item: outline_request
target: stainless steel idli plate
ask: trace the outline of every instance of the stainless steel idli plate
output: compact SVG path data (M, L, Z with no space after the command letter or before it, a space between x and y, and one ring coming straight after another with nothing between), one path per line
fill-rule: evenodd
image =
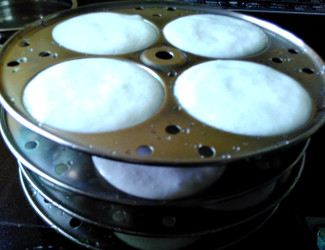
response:
M208 233L215 233L224 231L235 227L254 219L262 213L275 207L286 197L297 182L300 176L304 166L305 156L290 169L277 178L269 182L239 194L227 197L210 203L202 202L195 205L186 203L181 206L167 204L162 205L158 202L156 206L134 205L127 205L90 198L61 188L56 185L49 182L27 169L20 163L20 172L31 186L42 196L49 205L54 206L75 218L100 227L120 232L142 235L168 236L171 237L186 237L190 235L202 236ZM271 189L271 192L265 193L265 189Z
M13 154L24 166L44 179L57 186L72 192L96 199L113 202L121 204L138 205L157 206L175 205L180 207L187 206L196 206L202 204L210 205L232 197L244 195L263 186L275 181L293 168L303 157L309 144L309 140L305 141L293 147L287 148L280 150L275 154L274 153L234 162L227 165L224 174L211 187L204 191L186 198L174 200L150 200L138 198L127 194L118 190L102 179L95 169L90 154L84 153L59 144L48 139L32 131L18 123L9 115L2 110L1 119L1 133L5 142Z
M0 100L5 109L19 122L28 128L42 135L63 145L85 152L109 158L126 161L153 164L186 165L216 163L223 163L236 160L293 145L314 133L324 122L325 92L324 63L316 53L301 40L290 33L268 22L244 15L220 9L186 3L146 1L126 2L115 2L86 6L54 14L37 21L20 31L4 44L0 54ZM143 51L117 56L97 56L70 51L58 45L53 39L51 35L52 30L58 23L75 16L98 11L132 14L138 14L156 26L160 32L167 23L179 17L193 14L204 13L223 15L241 19L252 23L262 29L268 37L268 45L263 51L247 57L234 59L256 62L267 65L296 79L309 93L313 101L313 114L308 123L300 129L284 135L259 137L234 134L215 129L193 118L180 108L173 94L173 87L176 77L191 66L213 59L186 53L186 64L179 64L177 56L170 61L171 65L160 67L161 63L159 59L148 55L153 64L145 66L141 58ZM164 104L156 114L141 124L125 129L113 132L93 134L72 133L56 129L44 124L39 124L26 110L22 101L22 94L30 79L44 69L64 61L79 58L91 58L93 57L117 58L137 63L152 71L162 80L166 93ZM166 46L176 50L160 33L159 39L148 50L159 48L166 51Z
M78 244L91 249L108 249L112 250L125 249L129 249L129 247L115 238L113 231L118 232L122 229L113 230L96 225L80 219L70 214L51 203L27 180L22 172L20 172L20 179L23 190L29 202L36 212L40 215L43 220L59 233ZM239 225L235 225L229 229L214 233L210 232L206 236L202 236L199 241L185 249L195 249L199 246L205 249L222 249L227 246L234 244L246 237L259 228L271 217L276 210L278 206L273 206L253 217ZM194 235L190 235L187 237L196 237L195 233ZM131 235L138 235L134 231ZM156 236L149 233L148 236ZM164 238L169 236L160 236Z

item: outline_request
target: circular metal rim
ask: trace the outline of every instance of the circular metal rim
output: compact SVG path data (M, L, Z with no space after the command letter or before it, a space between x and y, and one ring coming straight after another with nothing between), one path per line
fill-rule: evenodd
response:
M157 207L133 206L124 206L95 200L68 192L45 182L27 170L19 163L21 173L27 181L38 193L42 195L47 202L68 214L82 221L98 226L120 232L147 236L149 234L159 236L163 235L171 237L186 237L189 235L195 235L199 236L223 231L242 224L256 217L265 211L271 209L281 202L291 191L298 181L304 166L305 156L296 164L294 168L275 182L275 188L270 195L258 203L250 207L239 210L224 211L219 209L223 204L217 204L209 206L187 207L171 207L158 205ZM163 223L164 219L171 217L176 224L171 225ZM199 218L195 220L193 214L197 214ZM90 207L85 204L92 204Z
M94 226L82 221L81 225L68 232L66 225L63 225L54 220L55 216L50 216L49 211L54 210L64 218L65 224L74 218L66 214L56 207L44 208L49 204L43 204L39 201L43 199L41 195L33 192L32 187L28 187L25 182L21 173L20 174L20 179L21 185L26 197L30 204L39 216L56 231L62 235L78 244L91 249L109 249L114 250L125 249L126 245L118 241L112 245L117 248L106 248L107 239L110 241L114 240L109 230ZM236 229L241 232L239 237L228 242L222 242L223 246L217 246L217 249L223 249L244 239L264 225L270 218L278 208L277 206L261 214L253 221L248 222L247 224L252 223L254 227L247 230L246 225L242 225ZM106 242L100 243L96 237L92 238L91 241L87 239L87 235L83 232L81 239L78 230L85 232L92 232L94 228L97 233L99 229L103 233L95 235L98 236L106 235ZM208 250L211 247L215 248L215 234L214 234L201 237L202 242L199 240L198 244L202 245L204 241ZM197 246L195 242L193 245L194 250ZM234 233L229 234L234 236ZM228 233L232 231L233 230L229 230ZM246 232L243 235L242 232ZM241 230L245 228L246 230ZM192 247L187 248L192 249Z
M216 183L205 192L187 198L176 200L150 200L138 198L127 194L118 190L102 180L100 175L96 173L89 155L62 146L43 137L24 127L18 123L8 114L2 109L1 124L1 133L6 144L17 159L26 167L48 181L64 189L93 198L103 200L124 204L137 205L141 204L146 205L168 204L182 206L185 204L202 204L213 203L249 193L268 183L272 182L287 171L299 161L306 151L310 140L289 150L275 154L265 155L260 158L252 159L227 165L225 173L227 177L223 176ZM62 164L67 167L67 171L62 174L56 173L56 167ZM236 189L228 185L236 181ZM235 179L239 174L240 178ZM25 140L24 136L28 135Z
M319 82L324 83L324 76L320 74L305 74L295 69L288 73L299 79L309 91L314 93L314 116L310 123L298 130L285 135L270 137L260 137L236 135L213 129L195 120L182 111L170 110L175 107L173 103L168 103L152 118L138 126L115 132L99 134L86 134L68 133L54 129L44 125L40 125L21 109L17 107L20 97L14 97L2 90L0 97L2 104L13 117L25 126L34 131L61 144L92 154L119 160L152 164L184 165L189 164L206 164L214 162L224 163L290 146L308 137L318 129L325 122L324 111L325 96L316 93L324 93L324 86L319 86ZM147 9L152 16L152 9L167 12L171 5L174 10L167 13L176 13L180 11L177 16L193 13L210 13L226 15L245 20L261 27L267 34L271 44L266 50L258 54L239 60L257 61L271 66L281 71L284 71L277 63L273 63L269 58L285 53L276 46L287 42L300 52L298 56L284 55L287 61L293 56L296 63L302 62L302 67L314 67L316 72L324 70L324 64L314 51L292 34L270 23L240 14L218 9L213 9L198 5L184 5L180 3L168 2L120 2L87 6L55 14L35 23L17 34L4 45L2 53L5 63L12 59L5 57L7 52L30 32L36 29L49 27L58 21L77 14L88 13L95 10L134 13L136 6L142 6L142 10L138 10L137 14L142 14ZM174 121L165 120L162 122L158 119L163 113L175 117L183 116L184 121L181 126L185 130L174 137L165 133L165 126L172 125ZM210 157L203 157L197 151L203 146L215 148L217 153ZM138 154L136 149L143 144L155 149L152 154L144 157ZM138 62L138 54L142 52L117 57L124 59ZM172 86L175 77L167 77L158 71L159 77L164 77L165 85ZM152 22L158 20L146 13L145 18ZM52 58L47 60L44 66L54 64ZM211 58L196 58L197 62L209 60ZM172 148L177 148L176 140L183 149L179 151ZM69 58L81 57L81 55L72 53ZM191 130L191 137L186 133L187 129ZM240 147L239 151L233 150L234 146ZM202 128L207 132L203 137ZM154 23L157 27L161 19ZM28 51L25 47L18 51ZM53 49L58 46L51 44ZM18 72L6 74L20 74ZM184 141L188 140L186 147ZM158 42L153 46L159 46ZM8 69L2 69L3 72ZM131 147L127 146L132 143Z

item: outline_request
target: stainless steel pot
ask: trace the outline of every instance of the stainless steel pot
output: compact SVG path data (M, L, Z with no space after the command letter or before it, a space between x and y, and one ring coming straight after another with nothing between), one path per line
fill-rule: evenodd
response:
M12 0L8 1L4 0L0 0L0 32L9 31L16 31L22 28L28 24L39 19L43 18L48 15L64 10L71 9L77 7L77 3L76 0Z

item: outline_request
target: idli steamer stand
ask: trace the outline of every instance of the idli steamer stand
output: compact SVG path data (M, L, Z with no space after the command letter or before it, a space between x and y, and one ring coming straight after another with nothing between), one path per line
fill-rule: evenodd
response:
M57 231L79 244L92 249L127 249L126 245L117 239L112 232L148 237L200 239L188 248L193 250L198 245L207 249L220 249L232 244L258 229L274 212L280 203L290 192L298 180L304 165L305 154L311 135L324 123L324 64L314 51L292 34L266 22L240 14L197 5L168 2L137 2L106 3L86 6L53 14L31 24L19 31L4 44L0 53L1 101L4 108L1 118L1 130L4 140L19 163L21 184L28 200L38 214ZM174 48L160 35L156 43L146 50L124 55L112 56L100 56L133 61L149 69L160 78L165 87L166 99L159 112L146 121L131 128L114 132L97 134L82 134L60 131L35 121L27 112L22 103L22 93L30 78L43 69L68 59L94 56L66 50L51 39L51 30L59 21L78 15L97 11L108 11L130 14L139 14L152 23L160 30L169 22L181 16L202 13L219 14L242 19L258 25L266 34L269 41L267 47L260 53L239 59L265 64L291 76L307 89L314 102L313 115L309 122L299 130L281 136L260 137L237 135L211 128L189 116L179 106L173 96L173 84L178 75L189 67L211 59L185 53ZM226 167L223 176L212 186L199 194L176 200L150 200L134 197L118 190L106 183L95 170L91 159L92 155L123 161L149 165L192 166L198 167L213 163L217 167Z

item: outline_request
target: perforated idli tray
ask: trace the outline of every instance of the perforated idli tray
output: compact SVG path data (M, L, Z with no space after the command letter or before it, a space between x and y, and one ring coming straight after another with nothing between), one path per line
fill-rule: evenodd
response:
M66 146L96 155L126 161L151 164L178 165L221 163L232 161L284 147L305 139L317 130L324 122L325 93L324 76L324 63L313 50L292 34L270 23L240 14L214 8L197 5L168 2L137 2L117 2L86 6L58 13L44 18L23 29L12 37L3 47L0 54L1 63L0 68L0 83L1 102L7 111L19 122L30 129L48 138ZM228 16L245 20L258 26L264 31L268 39L267 47L263 51L247 57L234 59L255 62L269 66L294 78L307 90L313 101L313 110L311 118L306 125L290 133L277 136L265 136L261 137L233 134L213 128L197 120L181 109L173 94L173 87L176 79L181 73L194 65L215 59L182 52L170 45L163 35L161 31L167 23L179 17L188 15L207 13ZM92 134L73 133L55 129L44 124L39 124L26 110L22 101L22 95L25 87L31 79L42 70L66 60L93 57L115 58L134 62L154 72L161 80L164 86L166 94L164 103L157 113L141 124L125 129L113 132ZM138 14L157 27L160 33L158 40L147 50L146 59L150 60L150 65L144 64L140 57L144 51L116 56L97 56L74 52L58 45L51 36L52 29L59 23L74 16L99 11L132 14ZM155 56L159 52L172 52L175 56L167 60ZM181 55L185 55L186 59L184 66L178 63Z
M1 116L1 133L5 142L15 157L27 168L45 180L55 185L68 191L102 201L107 201L121 204L139 206L176 206L181 207L211 205L240 197L246 197L268 185L271 185L288 173L302 158L308 147L310 139L302 142L292 147L279 150L275 153L270 153L239 161L228 164L222 176L211 187L204 191L186 198L174 200L149 200L135 197L120 191L112 186L101 177L96 171L90 154L71 149L48 139L23 126L16 121L2 109Z
M44 218L47 222L51 221L55 225L55 229L62 229L62 225L65 225L64 230L68 233L81 236L85 239L89 238L102 239L103 236L112 232L121 232L140 236L163 237L199 237L209 235L213 236L219 235L224 235L253 221L257 220L264 214L275 210L279 204L276 203L270 204L259 211L254 211L257 213L241 213L241 216L232 215L228 214L228 219L228 223L224 224L227 220L217 216L208 217L202 214L200 223L198 218L188 217L186 222L182 220L187 217L174 211L168 211L168 213L151 213L145 210L140 213L130 213L130 207L127 211L117 210L122 208L117 207L112 204L105 204L106 210L115 210L115 214L107 211L104 216L113 216L116 223L110 226L87 219L82 216L56 203L48 196L43 192L44 188L39 186L39 182L33 183L34 179L30 178L29 174L25 172L23 166L20 169L20 179L29 201L35 201L32 205L39 213L46 212L47 216ZM151 216L150 220L142 221L142 224L134 231L134 227L124 226L128 223L136 223L138 219L133 216L142 216L145 214ZM208 223L203 227L207 229L214 223L220 226L210 230L200 231L193 225L198 222L204 226L204 221ZM240 234L232 239L235 241L246 235L245 231ZM93 234L94 230L83 230L86 228L92 228L96 230L101 230ZM145 230L140 230L144 226L148 226L147 224L151 224ZM191 228L184 228L187 224L192 224ZM176 217L176 221L171 219L174 214ZM239 218L243 219L239 222L235 220ZM78 233L79 229L82 234ZM60 220L55 220L61 218Z
M235 227L253 219L265 211L276 207L288 194L295 185L299 178L304 165L304 156L292 168L275 180L266 184L256 188L258 192L248 192L237 197L231 197L226 200L217 201L213 204L200 206L189 206L185 208L181 206L132 206L97 200L69 191L49 182L27 169L20 163L20 170L26 179L46 201L49 206L54 206L73 217L94 225L116 231L136 234L141 235L179 237L192 235L199 236L222 231ZM271 188L272 192L265 192L265 190ZM227 209L227 207L232 207L232 209Z
M20 173L20 180L25 194L32 207L42 218L42 219L59 233L78 244L90 249L108 249L112 250L127 249L133 249L120 241L114 236L113 231L101 227L81 220L48 203L48 202L38 191L38 189L28 182L22 173ZM266 211L255 218L243 224L228 230L203 237L196 243L186 249L196 249L201 246L205 249L222 249L226 246L231 245L246 237L264 224L272 215L276 211L277 207L273 208L273 209Z

